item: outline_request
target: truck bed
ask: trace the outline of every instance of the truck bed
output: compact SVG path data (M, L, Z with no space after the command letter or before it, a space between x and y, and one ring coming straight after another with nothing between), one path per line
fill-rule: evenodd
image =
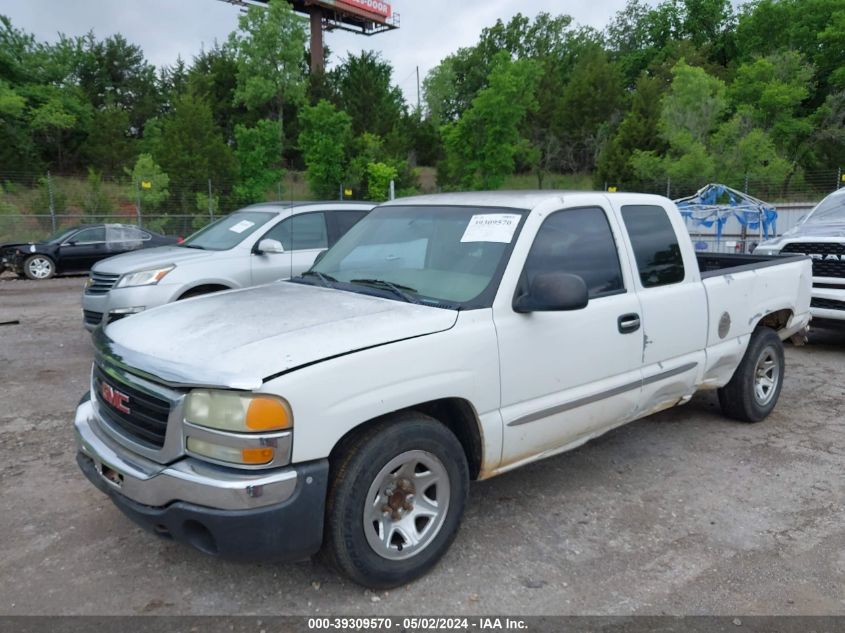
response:
M702 280L721 275L768 267L798 261L807 257L803 255L786 256L782 255L725 254L718 253L696 253Z

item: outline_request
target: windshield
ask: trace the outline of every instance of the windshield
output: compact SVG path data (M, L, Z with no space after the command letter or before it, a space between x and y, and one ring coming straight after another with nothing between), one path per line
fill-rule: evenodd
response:
M239 211L224 217L198 231L186 239L180 246L209 250L221 251L231 249L239 244L256 231L278 215L271 212L245 211Z
M805 220L805 224L834 224L845 223L845 193L836 193L829 196L822 201Z
M484 208L418 206L414 207L388 206L376 209L352 228L312 269L310 278L325 285L329 281L382 290L399 299L450 308L478 306L479 302L490 305L524 213L520 211Z

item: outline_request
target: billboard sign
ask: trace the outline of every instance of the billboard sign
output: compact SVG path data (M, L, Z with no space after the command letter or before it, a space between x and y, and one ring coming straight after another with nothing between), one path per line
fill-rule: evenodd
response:
M392 9L390 3L382 0L336 0L334 3L337 9L343 10L348 9L356 13L364 13L374 17L379 17L385 19L391 17L392 13Z

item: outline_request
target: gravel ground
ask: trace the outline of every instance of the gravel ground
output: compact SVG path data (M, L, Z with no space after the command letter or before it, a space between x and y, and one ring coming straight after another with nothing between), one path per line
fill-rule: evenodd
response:
M431 574L407 587L374 595L311 562L289 565L237 565L216 560L134 528L76 469L72 427L73 410L84 390L93 353L79 313L83 277L34 282L0 278L0 322L19 318L21 324L0 326L0 614L346 614L350 615L447 614L597 615L662 614L845 614L845 334L816 330L806 348L787 347L787 378L777 411L762 425L742 425L721 418L714 394L702 394L685 406L618 429L577 450L473 486L462 530L447 556Z

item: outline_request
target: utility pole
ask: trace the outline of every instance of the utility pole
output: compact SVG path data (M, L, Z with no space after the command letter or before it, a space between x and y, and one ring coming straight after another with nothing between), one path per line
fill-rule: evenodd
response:
M420 94L421 96L420 86L420 82L419 65L416 68L416 74L417 96L417 109L421 116L421 101Z

